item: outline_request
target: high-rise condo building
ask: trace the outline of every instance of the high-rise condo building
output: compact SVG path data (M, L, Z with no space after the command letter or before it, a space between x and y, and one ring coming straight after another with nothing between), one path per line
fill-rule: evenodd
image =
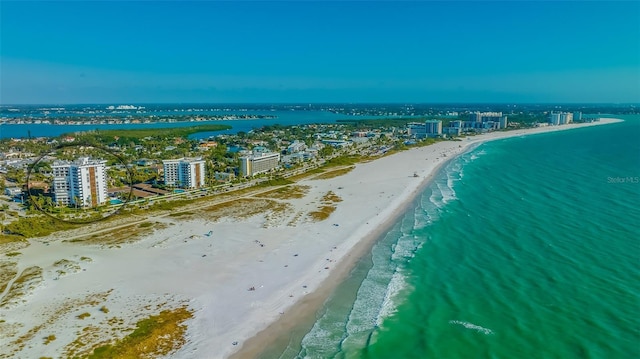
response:
M508 121L507 116L503 115L504 116L500 116L499 124L499 128L502 129L506 129L508 125Z
M416 138L435 137L442 135L442 121L438 120L428 120L423 123L407 123L407 131L408 135Z
M181 158L179 159L163 160L164 179L165 185L186 188L197 188L205 186L205 161L200 158Z
M240 157L240 175L244 177L251 176L258 174L267 172L278 167L280 159L280 153L271 153L265 152L255 153L248 155Z
M425 123L427 137L434 137L442 135L442 121L440 120L427 120Z
M84 157L72 162L66 161L55 161L52 168L54 178L53 183L54 198L58 205L79 205L83 207L95 207L106 203L108 199L105 168L106 161L102 160L92 160L88 157Z
M560 118L560 124L569 124L573 122L573 114L571 113L561 113Z
M549 118L549 124L552 125L560 125L569 124L573 122L573 113L563 112L554 112L552 111Z
M407 126L407 132L409 136L412 136L416 138L424 138L427 136L426 133L426 127L424 123L408 123Z
M582 112L578 111L574 112L573 113L573 121L580 122L582 122Z

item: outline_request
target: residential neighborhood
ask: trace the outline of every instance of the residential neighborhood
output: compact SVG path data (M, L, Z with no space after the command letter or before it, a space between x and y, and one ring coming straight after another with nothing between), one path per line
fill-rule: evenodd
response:
M13 203L18 213L33 209L64 213L66 207L77 210L98 209L121 206L127 203L143 203L147 205L155 200L168 200L208 195L248 187L277 178L286 178L316 168L333 159L345 156L370 157L382 156L391 152L444 140L460 140L464 136L525 126L540 126L539 122L527 123L510 122L503 112L466 111L441 118L421 119L411 118L363 121L347 121L327 124L269 125L234 134L221 134L199 139L193 139L166 131L158 135L126 130L111 132L87 131L68 134L54 138L43 137L6 139L0 142L0 181L7 203ZM571 118L583 120L580 112L563 114L550 111L547 124L559 125L571 122Z

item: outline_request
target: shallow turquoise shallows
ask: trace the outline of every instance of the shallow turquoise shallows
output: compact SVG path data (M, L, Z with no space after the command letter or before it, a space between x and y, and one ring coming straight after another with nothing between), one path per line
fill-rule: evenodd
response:
M286 350L267 357L349 358L640 358L640 116L616 116L625 119L624 123L508 139L484 144L449 163L417 203L374 248L326 303L310 331L294 334Z

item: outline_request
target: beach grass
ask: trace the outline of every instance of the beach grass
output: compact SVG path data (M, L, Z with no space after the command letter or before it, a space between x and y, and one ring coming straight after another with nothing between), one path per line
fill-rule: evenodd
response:
M13 283L4 297L0 301L0 307L3 307L9 304L17 302L25 295L36 287L39 283L43 281L42 268L37 266L32 266L23 270Z
M278 199L282 200L303 198L309 191L310 187L309 186L295 185L278 188L261 194L260 193L259 197L266 198Z
M334 206L321 206L318 210L309 212L308 216L314 221L318 221L317 222L325 220L335 211L336 207Z
M53 264L53 267L57 268L56 273L60 276L66 275L69 272L74 273L78 272L82 269L78 263L78 262L66 259L62 259L57 261Z
M313 221L319 222L327 219L336 209L335 204L342 201L340 197L332 191L328 191L326 194L321 197L320 201L322 205L316 210L308 213L308 217Z
M184 212L180 212L172 213L167 216L171 217L177 217L193 215L194 213L195 212L185 211Z
M253 186L253 187L262 188L266 187L279 186L288 185L294 183L292 180L281 177L275 177L263 182L261 182Z
M7 347L2 349L11 350L12 355L23 349L36 335L57 322L61 318L83 306L95 306L104 301L113 290L107 290L109 291L94 293L78 299L70 299L57 306L52 308L47 312L47 316L38 324L32 327L25 333L18 337L13 341L9 343ZM12 336L16 336L16 332L11 328L8 329L2 328L3 335L7 330L12 331ZM13 328L21 326L22 324L16 323ZM72 357L72 355L66 355L63 357Z
M130 358L157 357L167 355L179 348L186 342L185 337L187 327L184 322L193 317L193 313L185 306L170 310L164 310L157 315L151 316L138 322L134 331L123 338L113 343L96 347L87 358L91 359L114 358Z
M325 162L322 168L327 168L339 166L351 166L362 161L363 157L359 155L342 155L344 156L335 157Z
M63 220L54 218L44 215L34 215L27 217L21 217L17 220L10 223L6 226L7 231L16 236L20 236L25 238L42 237L55 232L77 228L84 224L77 224L66 222ZM108 217L106 220L113 217Z
M159 222L143 222L138 224L133 224L110 231L95 234L73 239L67 241L75 243L94 245L118 246L122 244L132 243L143 238L156 230L162 229L167 227L167 224Z
M17 274L17 263L9 261L4 260L0 262L0 293L3 293L9 283Z
M340 197L333 192L334 191L329 191L321 198L321 202L325 204L329 204L341 202L342 201L341 197Z
M44 344L47 345L53 341L56 340L56 336L54 335L49 335L44 338Z
M310 170L303 173L288 177L288 179L294 182L300 181L300 180L311 177L311 176L325 172L325 170L321 168L316 168L311 170Z
M5 244L20 242L24 242L25 241L24 237L17 235L10 235L2 234L4 235L0 235L0 245Z
M246 219L253 216L261 214L267 216L279 215L284 213L291 206L287 203L282 203L274 200L266 199L243 199L245 198L230 202L226 202L208 207L203 210L209 220L217 221L224 217L229 217L238 220Z
M314 177L314 179L329 179L341 176L348 173L354 169L356 167L352 166L348 167L339 169L325 172L325 173L318 174L320 175Z

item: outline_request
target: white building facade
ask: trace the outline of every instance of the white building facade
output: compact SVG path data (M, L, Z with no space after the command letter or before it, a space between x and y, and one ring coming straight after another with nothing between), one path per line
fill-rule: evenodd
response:
M573 113L561 112L551 112L549 116L549 124L552 125L560 125L569 124L573 122Z
M279 166L280 158L280 153L262 153L254 153L250 155L240 157L240 175L244 177L258 175L256 174L265 173L276 168Z
M200 158L179 158L181 159L163 160L164 181L165 185L186 188L199 188L205 186L205 161Z
M106 161L102 160L92 160L87 157L85 157L73 162L59 161L53 163L52 169L54 177L53 184L54 197L57 205L78 205L84 207L95 207L106 203L108 199L105 167Z

